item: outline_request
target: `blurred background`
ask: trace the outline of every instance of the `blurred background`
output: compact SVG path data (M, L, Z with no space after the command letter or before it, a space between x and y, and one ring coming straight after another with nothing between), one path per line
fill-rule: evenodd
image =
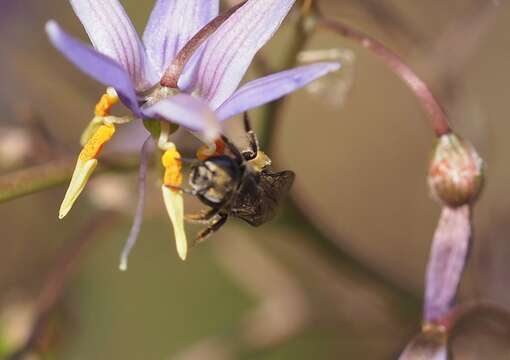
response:
M393 359L420 328L424 273L431 240L439 215L439 206L431 200L426 182L427 165L434 138L426 115L409 89L378 59L349 40L321 31L314 35L299 59L305 61L321 50L335 49L333 54L345 64L340 73L332 75L287 98L278 120L271 154L277 169L291 169L298 173L292 196L311 224L305 224L289 209L272 223L257 229L234 219L208 241L193 249L186 263L178 259L169 222L160 197L157 171L151 174L143 228L126 273L118 271L119 255L130 228L136 202L136 172L96 175L65 221L57 221L57 211L66 188L62 186L0 205L0 358L26 341L34 316L35 306L52 273L62 274L62 259L86 239L94 238L80 253L73 272L50 314L30 359L322 359ZM423 2L399 0L319 0L324 12L372 35L400 54L431 86L444 105L457 132L474 143L487 165L487 185L474 211L475 237L458 301L490 300L504 307L510 307L508 223L510 167L505 159L510 150L507 114L510 95L510 5L504 0L456 0ZM87 39L67 0L4 0L0 4L0 175L79 153L79 136L91 118L93 107L104 88L80 73L50 46L43 29L46 21L53 18L74 35ZM498 317L475 316L452 341L455 359L510 359L510 327ZM262 53L269 64L281 62L299 14L296 10ZM123 4L141 33L153 4L153 0L123 0ZM229 133L240 146L244 144L236 118L229 122ZM263 109L253 112L254 121L261 132ZM135 149L139 139L129 139L129 150ZM190 238L200 229L190 226Z

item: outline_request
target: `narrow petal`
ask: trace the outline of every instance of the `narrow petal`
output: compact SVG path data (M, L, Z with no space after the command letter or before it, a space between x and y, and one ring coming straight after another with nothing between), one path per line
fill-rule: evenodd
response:
M83 25L91 41L96 49L101 53L111 58L120 64L128 73L135 84L135 88L139 91L145 90L154 84L159 80L155 71L147 60L144 48L140 39L131 21L120 3L116 0L70 0L73 9Z
M122 253L119 267L121 271L127 271L128 259L130 253L136 242L141 229L143 217L143 212L145 205L146 179L149 158L154 148L154 143L152 138L150 135L142 146L140 157L140 163L138 183L138 201L135 216L129 235Z
M164 185L162 185L162 190L165 207L173 225L177 251L181 259L185 260L187 256L188 245L184 225L184 204L182 191L176 191L171 189Z
M199 95L208 101L214 110L231 96L238 86L256 53L272 36L278 28L296 0L250 0L218 28L205 45L204 52L198 68L196 89Z
M318 63L316 64L308 65L285 71L252 81L243 86L221 105L216 112L219 119L224 120L248 110L270 102L290 93L306 85L320 77L330 72L340 69L340 63Z
M210 108L207 103L200 99L186 94L180 94L178 95L166 98L158 102L143 109L143 114L149 118L162 118L185 127L191 130L204 132L205 137L209 140L214 140L219 136L220 127L215 114Z
M57 23L53 21L49 21L46 25L46 31L52 43L63 55L83 72L105 85L113 87L117 92L125 105L131 109L139 117L140 112L134 87L132 82L127 72L118 64L107 56L101 54L95 50L69 35L59 27Z
M159 71L158 75L162 75L176 55L193 36L204 26L218 14L219 10L219 0L158 0L153 10L144 33L143 40L149 57L152 62Z
M470 213L469 206L466 205L459 208L454 208L444 207L434 237L429 261L427 269L424 314L425 321L429 323L437 322L449 312L452 306L463 271L469 247L469 242L471 234Z

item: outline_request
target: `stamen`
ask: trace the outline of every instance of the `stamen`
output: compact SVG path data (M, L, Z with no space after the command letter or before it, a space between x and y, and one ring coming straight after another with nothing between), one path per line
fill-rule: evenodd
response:
M177 190L181 185L183 180L182 175L182 162L180 153L176 150L175 146L168 146L161 159L162 164L165 170L162 189L164 203L173 226L177 250L179 255L182 260L186 260L188 246L184 226L184 206L183 193L181 190Z
M81 152L80 151L79 159L83 161L87 161L91 159L95 159L99 154L104 146L113 136L115 132L115 126L112 124L104 124L99 127L91 138L87 142Z
M112 107L119 102L119 98L114 88L109 87L106 92L101 98L99 102L96 104L95 111L95 115L97 116L104 117L108 116Z
M203 161L213 156L219 156L224 154L225 149L225 145L222 139L218 138L214 143L204 145L197 150L197 152L196 156L198 160Z
M178 188L182 183L182 163L179 152L174 148L166 151L162 157L162 163L165 169L164 180L165 185L171 188Z
M105 124L99 126L95 132L86 143L79 155L75 169L70 183L59 211L59 217L60 219L64 218L71 209L74 203L81 193L97 165L97 157L106 143L111 139L115 132L115 126L112 124Z
M87 182L97 165L97 158L105 144L110 141L114 134L116 129L114 124L122 124L130 121L131 118L110 116L110 111L113 106L119 102L119 97L114 88L109 87L96 105L95 108L95 116L83 133L80 140L83 148L79 155L73 175L65 196L59 211L59 219L65 217L84 188Z
M163 184L162 189L163 197L166 209L173 225L177 251L179 256L183 260L185 260L187 256L188 245L184 228L184 203L182 191L176 191L167 187Z

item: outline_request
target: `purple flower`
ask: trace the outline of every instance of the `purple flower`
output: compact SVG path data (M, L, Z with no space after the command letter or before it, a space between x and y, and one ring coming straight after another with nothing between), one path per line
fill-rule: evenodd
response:
M193 130L207 130L212 124L206 120L211 110L216 112L220 121L279 98L340 67L339 63L321 63L305 66L250 82L236 91L255 54L274 34L296 0L250 0L222 24L200 49L194 60L189 62L178 83L177 96L158 93L144 94L158 84L174 58L194 34L218 14L219 0L157 0L141 41L118 0L71 0L71 4L93 43L95 49L88 47L66 33L53 21L48 22L46 28L51 41L67 58L83 71L100 82L115 89L126 106L139 116L150 119L157 115ZM163 96L158 102L149 101L155 96Z
M119 99L130 109L136 118L172 123L201 133L208 142L214 140L221 130L221 122L231 117L279 98L340 67L338 63L317 63L274 74L248 83L237 89L256 53L274 34L296 0L248 0L234 12L214 20L219 10L219 0L157 0L141 40L118 0L70 0L72 6L95 48L89 47L66 33L53 20L47 23L46 30L53 45L81 70L110 88L97 107L94 119L82 138L84 146L59 216L64 217L80 193L97 162L96 158L102 147L115 133L115 125L129 120L110 116L109 109ZM168 139L169 129L156 141L162 151L177 151ZM193 38L202 28L206 36L198 39ZM174 198L166 207L179 207ZM185 257L185 245L180 250L181 257Z

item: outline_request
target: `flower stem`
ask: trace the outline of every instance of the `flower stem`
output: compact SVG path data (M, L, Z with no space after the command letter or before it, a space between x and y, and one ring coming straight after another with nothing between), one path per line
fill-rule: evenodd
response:
M0 176L0 203L5 202L47 189L53 188L64 184L70 180L75 166L75 159L66 158L39 165L12 173ZM100 166L98 172L123 171L127 171L137 169L137 162L130 159L125 159L122 161L103 161L104 166Z
M364 48L370 51L378 57L400 77L405 82L422 104L430 116L433 130L438 137L451 132L446 113L425 82L413 71L411 67L407 64L394 52L377 40L336 20L327 17L318 12L318 22L317 26L332 31L358 43Z
M310 215L304 208L297 194L291 193L283 212L280 225L290 224L295 230L296 224L300 224L300 229L314 239L314 245L321 249L325 255L343 269L352 271L352 274L359 275L365 279L369 279L379 284L383 288L396 295L402 300L402 312L416 313L419 308L419 299L417 295L402 287L357 259L347 251L343 249L341 244L337 239L333 239L315 224ZM316 13L316 2L309 3L304 1L301 16L296 26L293 42L290 46L290 50L283 64L283 68L290 68L297 65L297 56L305 47L315 30ZM285 104L285 99L281 99L268 105L263 115L263 127L259 138L262 148L267 150L275 162L279 162L275 157L275 149L279 123L281 119L281 113Z

